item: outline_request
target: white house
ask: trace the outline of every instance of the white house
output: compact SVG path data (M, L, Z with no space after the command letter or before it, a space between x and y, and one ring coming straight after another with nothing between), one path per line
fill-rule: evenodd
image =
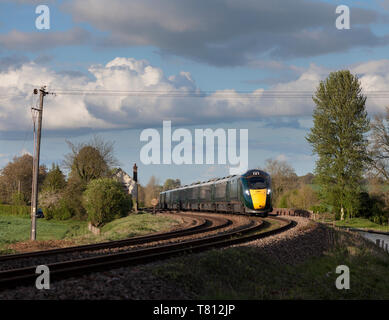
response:
M113 178L122 183L123 187L123 188L127 194L131 194L131 195L134 199L136 195L136 187L135 189L136 184L132 177L130 176L124 171L120 168L116 168L113 174Z

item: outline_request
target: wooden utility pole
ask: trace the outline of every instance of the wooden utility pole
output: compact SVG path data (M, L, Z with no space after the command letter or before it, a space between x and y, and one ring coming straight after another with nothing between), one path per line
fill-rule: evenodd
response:
M39 109L32 108L38 112L38 125L34 148L33 171L32 199L31 204L31 233L30 240L36 240L36 216L38 208L38 183L39 171L40 149L41 139L42 123L43 107L43 103L44 97L48 92L45 91L45 85L39 89L40 94L40 98ZM34 89L34 94L38 94L38 89Z
M133 167L133 178L135 182L135 207L134 209L137 214L138 211L138 182L137 184L138 178L137 171L137 167L136 162Z

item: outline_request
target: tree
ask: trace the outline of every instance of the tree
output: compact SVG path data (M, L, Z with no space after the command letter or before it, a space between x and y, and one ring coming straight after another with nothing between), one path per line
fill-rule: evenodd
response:
M80 219L86 218L86 211L83 205L82 195L86 189L88 184L95 179L106 178L110 176L112 167L118 163L113 153L113 142L107 142L96 136L88 142L75 144L68 141L67 142L71 150L71 152L65 156L64 165L70 172L67 185L64 191L64 200L72 214L74 216Z
M57 164L56 166L53 162L51 170L47 174L43 183L41 192L39 194L39 203L41 207L45 208L46 212L46 218L57 218L61 217L61 219L69 218L72 216L70 208L65 208L66 202L64 199L64 190L66 186L66 182L65 177Z
M290 207L301 209L309 210L311 207L318 204L318 200L317 196L315 192L309 185L304 184L300 186L301 187L295 191L297 192L292 193L290 197Z
M95 226L100 226L114 219L126 216L132 208L132 203L131 196L124 192L121 183L109 178L100 178L90 182L84 194L84 205L87 211L89 221Z
M163 191L165 191L177 188L181 186L181 182L180 179L167 179L164 184L163 189Z
M297 176L292 166L289 165L286 161L282 161L270 159L266 159L266 165L264 171L270 174L272 183L273 200L273 204L277 204L281 198L282 194L290 190L294 189L297 185ZM282 203L285 204L285 202Z
M70 176L67 183L66 187L63 193L63 199L65 202L71 213L71 216L81 220L86 220L87 216L87 213L83 205L83 200L82 196L87 186L85 183L80 182L80 179Z
M146 199L145 188L140 184L138 184L138 203L139 201L138 205L139 207L143 207L147 206L145 204Z
M53 162L51 170L47 173L47 174L43 183L42 190L45 191L56 192L64 189L66 185L66 181L64 175L57 164L56 166Z
M313 184L315 176L311 173L307 173L306 175L298 177L298 179L299 183L304 185L305 184Z
M117 162L113 154L113 143L105 142L100 138L94 137L92 140L86 143L80 143L76 145L68 141L67 142L72 152L66 155L64 163L67 168L70 169L70 176L80 179L85 184L89 183L91 180L109 176L110 170Z
M16 193L20 193L20 197L27 203L31 200L32 180L32 176L33 158L30 154L25 154L19 157L14 157L13 161L8 163L1 171L0 175L0 179L1 193L2 201L10 203L12 200L12 196ZM42 165L40 167L38 181L40 187L46 175L46 167Z
M389 179L389 129L388 125L389 121L389 107L386 107L386 112L385 116L381 114L375 116L371 126L372 133L371 134L371 144L370 153L372 160L370 164L370 169L375 175L375 176L384 178L387 182Z
M365 107L366 98L361 92L361 88L358 78L346 70L332 72L325 81L321 81L313 98L316 105L313 115L314 125L306 138L313 148L313 153L318 155L315 168L316 180L320 187L320 194L322 199L334 208L337 215L344 212L350 217L358 211L358 198L361 188L362 176L369 160L367 153L367 140L365 136L369 129L369 121Z
M159 182L155 176L151 176L151 177L148 183L144 189L145 195L145 205L147 206L151 206L151 201L154 197L155 198L159 199L159 194L162 190L163 189L162 186L159 185Z

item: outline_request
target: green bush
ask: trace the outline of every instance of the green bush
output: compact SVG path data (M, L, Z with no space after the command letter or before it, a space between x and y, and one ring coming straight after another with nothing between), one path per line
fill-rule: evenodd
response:
M324 205L320 204L318 205L314 205L309 208L309 210L313 211L315 213L325 213L329 211L329 209Z
M0 204L0 214L17 215L30 215L30 206L20 205L6 205L2 204L1 206Z
M25 206L27 204L25 200L24 195L21 193L15 192L17 193L12 194L12 200L11 198L12 205L17 206Z
M382 225L387 225L388 223L388 218L386 216L382 215L375 215L371 217L370 216L369 220L375 223Z
M87 213L83 205L83 194L86 190L86 186L83 182L78 179L70 177L68 181L67 186L64 191L63 196L64 199L68 208L71 212L72 217L78 220L87 220Z
M65 220L69 219L73 216L72 211L72 210L67 203L65 199L60 199L56 205L48 208L43 209L45 217L48 220L52 219L57 220Z
M287 196L285 193L281 198L278 205L279 208L288 208Z
M95 226L100 226L114 219L126 216L132 208L132 200L130 196L124 192L121 184L113 179L105 178L99 178L101 179L92 180L88 185L83 197L84 206L88 214L89 221Z

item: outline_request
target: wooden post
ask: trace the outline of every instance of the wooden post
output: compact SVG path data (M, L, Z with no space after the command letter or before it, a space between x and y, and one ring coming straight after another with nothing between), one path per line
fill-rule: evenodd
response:
M135 182L135 207L134 209L136 214L138 211L138 182L137 167L136 162L133 167L133 178Z
M34 148L33 171L32 193L31 206L31 227L30 240L36 240L36 216L38 209L38 179L39 173L40 151L41 139L42 125L43 103L44 97L48 92L45 91L45 86L39 89L40 95L40 100L39 109L33 109L38 111L38 125L36 138L34 142ZM38 89L34 89L34 94L38 93ZM35 126L34 131L35 133Z

